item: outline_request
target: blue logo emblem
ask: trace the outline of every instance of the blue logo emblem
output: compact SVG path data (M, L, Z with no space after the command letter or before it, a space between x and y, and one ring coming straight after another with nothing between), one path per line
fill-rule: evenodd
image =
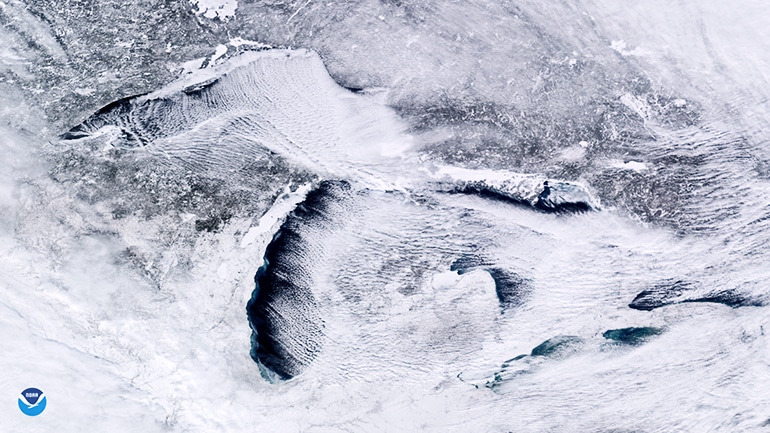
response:
M18 400L18 406L23 413L29 416L36 416L42 413L46 406L46 397L43 392L36 388L28 388L21 392L21 394Z

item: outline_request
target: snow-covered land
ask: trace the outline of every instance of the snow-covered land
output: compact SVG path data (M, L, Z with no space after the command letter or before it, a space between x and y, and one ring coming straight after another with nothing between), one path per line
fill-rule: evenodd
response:
M280 1L76 2L7 0L0 3L0 342L0 431L59 432L419 432L761 432L770 424L770 350L767 333L770 303L770 145L766 125L770 115L770 7L763 2L573 0L562 2L359 0L348 2ZM19 392L32 386L44 391L48 404L41 416L27 417L16 405Z

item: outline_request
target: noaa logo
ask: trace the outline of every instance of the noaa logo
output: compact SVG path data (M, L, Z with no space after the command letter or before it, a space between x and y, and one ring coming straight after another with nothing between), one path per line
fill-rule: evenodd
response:
M36 388L28 388L21 392L21 394L18 400L18 406L23 413L29 416L36 416L40 414L45 410L46 404L46 397L43 392Z

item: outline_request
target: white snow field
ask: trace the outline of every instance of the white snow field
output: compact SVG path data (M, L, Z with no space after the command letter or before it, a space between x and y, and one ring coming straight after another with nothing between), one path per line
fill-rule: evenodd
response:
M734 2L577 0L554 3L359 1L347 5L310 2L183 1L116 8L94 1L94 22L77 20L80 5L0 1L0 164L0 432L658 432L762 432L770 428L770 266L770 146L765 125L770 117L770 5L752 0ZM291 378L279 379L267 355L252 359L252 326L276 339L275 360L291 363ZM129 42L95 38L107 18L126 26L123 14L161 17L150 26L127 27ZM32 386L44 391L49 404L41 416L27 417L16 406L19 392ZM285 286L255 288L255 276L272 244L277 252L269 276ZM246 311L250 300L271 314L258 327ZM327 181L338 182L343 193L310 201ZM181 16L192 23L188 34L168 27ZM153 39L179 31L179 39ZM133 59L113 68L110 61Z

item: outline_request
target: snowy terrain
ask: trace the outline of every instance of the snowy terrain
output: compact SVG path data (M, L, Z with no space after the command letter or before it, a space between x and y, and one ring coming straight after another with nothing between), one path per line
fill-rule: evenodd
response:
M354 2L145 0L129 2L0 1L0 158L0 335L2 339L0 431L275 432L546 432L757 432L770 429L770 348L768 342L770 211L770 145L765 125L770 116L770 6L756 0L692 2L585 0L557 2L359 0ZM26 417L15 405L19 392L32 386L44 390L48 406L39 417Z

